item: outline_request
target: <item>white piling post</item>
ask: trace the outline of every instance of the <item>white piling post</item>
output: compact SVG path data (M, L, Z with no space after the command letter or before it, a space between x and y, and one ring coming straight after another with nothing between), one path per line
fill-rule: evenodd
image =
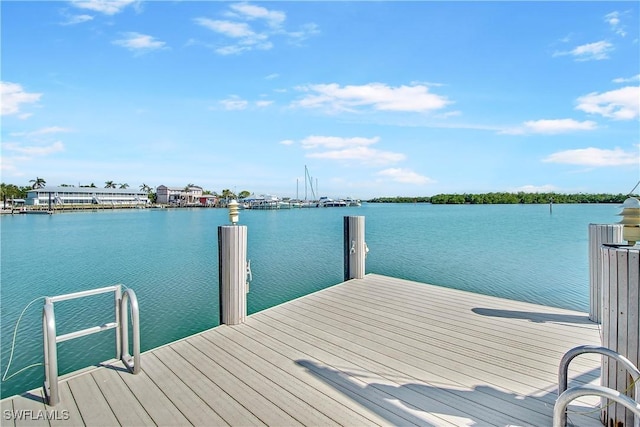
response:
M590 288L590 304L589 319L594 322L601 323L602 319L602 287L603 287L601 246L606 243L622 243L622 238L623 224L589 224L589 264L590 274L589 278Z
M230 211L229 215L233 226L218 226L219 270L219 290L220 324L237 325L245 322L247 309L247 227L234 224L238 221L237 201L229 202Z
M344 280L357 279L364 278L365 272L365 260L368 249L365 242L365 216L344 216Z
M640 323L640 246L610 246L604 245L601 249L602 254L603 288L603 305L602 318L603 346L608 348L622 355L637 367L640 362L640 345L639 341ZM640 396L634 396L634 389L631 385L631 377L626 370L623 365L609 358L603 358L602 365L602 385L625 394L636 401L640 400ZM634 425L633 412L616 403L610 404L603 398L601 414L601 420L606 426L629 427Z

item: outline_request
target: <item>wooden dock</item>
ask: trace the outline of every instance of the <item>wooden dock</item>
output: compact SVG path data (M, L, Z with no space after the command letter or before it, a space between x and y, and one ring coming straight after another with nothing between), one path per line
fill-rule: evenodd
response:
M60 384L61 403L53 408L44 405L41 389L2 401L2 426L49 425L141 426L154 425L250 426L331 425L360 426L384 425L457 426L519 425L550 426L557 389L557 368L564 351L582 344L601 345L599 326L589 321L587 314L481 295L371 274L362 279L352 280L249 316L244 325L218 327L142 354L142 373L133 376L115 362L68 377ZM571 364L569 386L586 383L599 383L600 356L584 354ZM583 398L570 406L569 424L599 426L599 398Z

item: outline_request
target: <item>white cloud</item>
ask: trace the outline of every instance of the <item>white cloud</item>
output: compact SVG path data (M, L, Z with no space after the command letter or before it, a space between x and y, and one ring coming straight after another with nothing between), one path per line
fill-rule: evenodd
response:
M295 143L295 141L291 140L283 140L278 143L280 144L289 146L290 145L296 144Z
M211 30L232 38L243 38L254 37L256 34L247 23L234 22L218 20L213 20L206 18L196 18L195 22Z
M137 2L137 0L83 0L81 1L71 1L72 5L78 8L90 10L108 15L114 15L120 12L128 6Z
M35 131L29 132L11 133L11 136L16 137L16 136L30 138L38 137L44 135L54 134L59 133L64 133L71 132L71 129L56 126L44 128Z
M20 111L21 104L29 104L38 102L42 95L39 93L26 93L20 84L8 82L0 82L0 95L2 100L1 105L1 115L7 115L18 114Z
M341 137L319 136L312 135L302 140L301 144L303 148L308 149L322 148L327 149L340 149L348 147L363 146L371 145L377 143L380 139L379 137L369 138L360 137L346 138Z
M244 110L249 106L249 102L234 95L224 100L221 100L220 102L226 110Z
M617 78L612 81L615 83L630 83L638 81L640 81L640 74L637 74L637 75L627 78Z
M274 101L268 100L259 100L261 101L256 101L255 104L258 107L263 108L272 105Z
M530 121L524 122L522 126L517 128L507 129L500 132L502 134L510 134L514 135L529 134L559 134L580 131L589 131L597 129L597 124L592 121L578 121L571 119L541 119L543 120Z
M613 149L602 149L590 147L588 148L562 151L554 153L543 159L544 162L551 163L557 163L586 166L597 167L632 165L636 165L640 166L640 152L625 151L617 147Z
M383 165L396 163L407 159L404 154L375 149L370 146L379 142L380 137L367 138L361 137L343 138L345 137L322 136L312 135L300 141L302 148L313 152L306 155L306 157L313 158L317 158L341 161L350 161L354 160L366 165Z
M609 24L612 31L621 36L624 37L626 36L626 32L621 24L620 13L615 11L605 15L604 20Z
M606 41L600 41L575 47L572 51L563 51L555 52L552 56L573 56L576 61L603 60L609 58L608 54L613 50L613 45Z
M164 49L166 43L155 39L154 37L134 32L122 33L125 38L113 41L113 44L121 46L138 53L144 53L160 49Z
M640 86L628 86L618 89L601 93L592 93L578 98L576 109L583 111L590 114L598 114L616 120L630 120L638 117L640 113Z
M74 25L90 21L94 19L94 17L89 15L83 14L81 15L77 15L69 16L66 21L61 23L61 25Z
M596 123L592 121L582 121L582 122L571 119L564 119L546 120L542 120L532 121L528 121L524 123L526 129L533 133L537 133L554 134L571 132L576 131L587 131L596 129L597 127Z
M16 143L3 143L2 146L3 150L17 153L22 155L31 156L44 156L58 152L64 151L64 146L62 142L58 141L48 146L22 146Z
M409 169L397 168L391 168L380 171L376 174L392 181L407 184L413 184L422 185L434 183L435 181L428 177L419 174Z
M213 20L206 18L196 18L195 22L215 32L232 39L237 40L236 44L229 45L220 47L215 49L218 54L225 55L237 54L254 49L268 50L272 48L273 44L268 39L268 35L255 32L246 22L237 22L218 20Z
M349 160L355 160L366 165L381 165L397 163L406 159L405 154L385 151L375 149L365 146L357 146L343 149L320 152L310 153L305 157L344 161Z
M341 86L335 83L329 84L318 84L299 87L296 89L309 93L298 101L294 102L293 106L307 108L320 108L335 112L349 111L354 112L361 108L370 108L380 111L425 112L441 109L451 103L446 97L430 93L428 86L418 85L393 87L380 83L372 83L364 85L355 85Z
M318 25L314 23L309 23L302 25L298 31L291 31L284 33L291 38L292 43L297 44L311 37L312 36L320 34L320 30Z
M318 32L316 24L303 25L301 30L295 33L288 32L283 27L287 16L283 11L271 10L264 7L243 2L230 5L228 10L223 15L229 19L218 20L201 17L194 19L195 23L205 27L234 41L230 44L219 45L214 51L219 54L226 55L239 54L256 49L265 50L272 49L274 45L270 38L277 36L299 41Z
M278 78L280 75L277 73L273 73L266 76L265 77L266 80L270 80Z
M230 5L230 9L238 14L242 18L249 20L262 19L266 21L271 27L278 27L282 25L286 19L286 13L279 11L269 10L263 7L249 4L247 3L238 3Z

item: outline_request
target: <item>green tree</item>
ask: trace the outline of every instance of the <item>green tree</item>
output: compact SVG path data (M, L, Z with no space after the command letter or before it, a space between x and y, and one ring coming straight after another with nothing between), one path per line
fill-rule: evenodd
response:
M245 190L242 190L238 195L239 198L242 199L249 197L251 193L249 191Z
M221 195L221 197L227 200L235 198L237 196L229 189L223 189Z
M125 189L129 187L130 186L126 183L121 183L123 184L119 184L119 188L121 189Z
M106 181L105 183L105 187L103 188L116 188L116 183L115 185L114 181Z
M23 198L26 194L17 186L13 184L9 184L1 183L0 186L0 196L3 202L3 207L6 208L6 201L17 198ZM26 187L29 188L31 187Z
M140 190L144 192L149 193L151 192L151 187L144 183L141 185L140 186Z
M33 189L43 188L46 184L46 181L42 178L36 177L38 178L28 181L32 183L33 183L31 187Z

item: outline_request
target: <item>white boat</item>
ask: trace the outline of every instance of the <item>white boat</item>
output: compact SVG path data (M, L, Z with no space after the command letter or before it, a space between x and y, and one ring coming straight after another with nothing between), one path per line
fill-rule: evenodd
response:
M351 197L347 197L347 198L343 200L347 203L347 206L352 207L357 207L361 206L361 202L359 199L355 199Z
M320 198L318 202L320 207L346 207L347 205L346 201L344 200L335 200L324 196Z

